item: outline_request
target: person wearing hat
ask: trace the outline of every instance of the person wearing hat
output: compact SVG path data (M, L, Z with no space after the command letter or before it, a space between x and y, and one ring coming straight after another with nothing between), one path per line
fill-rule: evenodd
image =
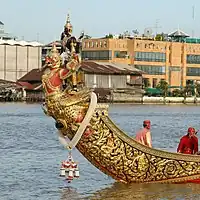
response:
M151 124L150 120L146 120L144 121L143 122L143 126L144 128L140 130L136 133L136 141L140 142L140 143L149 147L152 147L151 132L150 133Z
M196 136L196 132L194 128L189 126L187 135L183 136L180 140L180 142L178 146L177 151L178 153L191 154L196 154L198 151L198 138Z

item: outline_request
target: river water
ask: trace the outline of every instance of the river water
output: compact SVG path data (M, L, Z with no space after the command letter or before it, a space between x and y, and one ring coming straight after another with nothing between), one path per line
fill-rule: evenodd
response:
M172 199L180 200L185 199L200 199L200 185L196 184L136 184L126 185L116 182L102 173L94 167L75 149L73 153L74 160L79 162L80 170L80 178L69 184L65 183L59 176L59 170L60 162L67 158L67 152L58 142L56 130L54 127L54 121L43 114L40 104L6 103L0 103L0 122L1 126L0 131L0 200L67 200L90 199L95 200L99 199L104 200L126 200L138 199L142 200L157 199L163 200ZM150 119L152 122L152 131L153 147L175 152L180 138L184 134L189 126L193 126L198 129L200 116L200 107L196 106L174 105L167 106L161 105L111 105L109 111L111 118L125 131L130 135L134 136L136 131L141 128L143 119Z

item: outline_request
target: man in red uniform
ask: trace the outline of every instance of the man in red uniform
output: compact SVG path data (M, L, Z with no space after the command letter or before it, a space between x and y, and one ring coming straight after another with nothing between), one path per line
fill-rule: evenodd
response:
M198 139L195 134L195 129L193 127L189 127L188 130L188 134L182 137L181 139L178 147L177 150L178 153L191 154L196 154L198 151Z
M144 128L137 132L136 137L135 139L142 144L148 146L148 147L152 147L151 133L150 132L151 124L150 120L146 120L143 122L143 126Z

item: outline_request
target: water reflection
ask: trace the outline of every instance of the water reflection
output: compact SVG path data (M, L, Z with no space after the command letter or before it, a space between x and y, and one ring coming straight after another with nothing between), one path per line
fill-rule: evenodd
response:
M42 111L41 106L37 104L20 104L22 103L0 104L0 121L1 125L0 132L0 156L1 160L0 165L0 199L33 200L44 200L48 199L55 200L59 199L64 200L90 199L95 200L102 199L100 200L148 199L162 199L160 200L172 199L180 200L189 199L200 200L200 185L193 184L173 185L134 184L130 185L125 185L116 183L89 163L78 151L74 150L74 159L79 162L80 172L80 178L66 187L59 175L59 166L61 161L66 158L67 153L59 143L54 125L54 120L45 116ZM200 106L180 106L132 105L111 105L109 112L112 119L126 132L132 136L134 136L137 130L141 128L143 119L150 119L152 122L152 131L153 147L170 151L175 151L181 136L186 133L188 126L193 126L199 130Z
M80 194L78 193L76 188L69 186L67 186L61 189L61 196L60 200L73 200L71 199L76 200L80 200L81 198Z
M134 184L126 185L119 183L114 183L112 187L108 188L98 191L91 196L86 199L95 200L135 200L133 199L142 200L180 200L184 199L185 200L199 200L200 190L200 185L196 184Z

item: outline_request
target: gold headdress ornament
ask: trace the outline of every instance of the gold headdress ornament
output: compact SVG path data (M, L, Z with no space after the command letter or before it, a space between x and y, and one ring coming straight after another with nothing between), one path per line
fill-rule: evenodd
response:
M48 55L47 54L46 60L45 62L52 68L56 68L60 67L61 61L61 57L56 47L55 43L53 43L52 48Z
M66 28L68 28L69 32L72 32L72 28L73 28L71 23L70 22L70 17L68 13L66 22L65 27Z

